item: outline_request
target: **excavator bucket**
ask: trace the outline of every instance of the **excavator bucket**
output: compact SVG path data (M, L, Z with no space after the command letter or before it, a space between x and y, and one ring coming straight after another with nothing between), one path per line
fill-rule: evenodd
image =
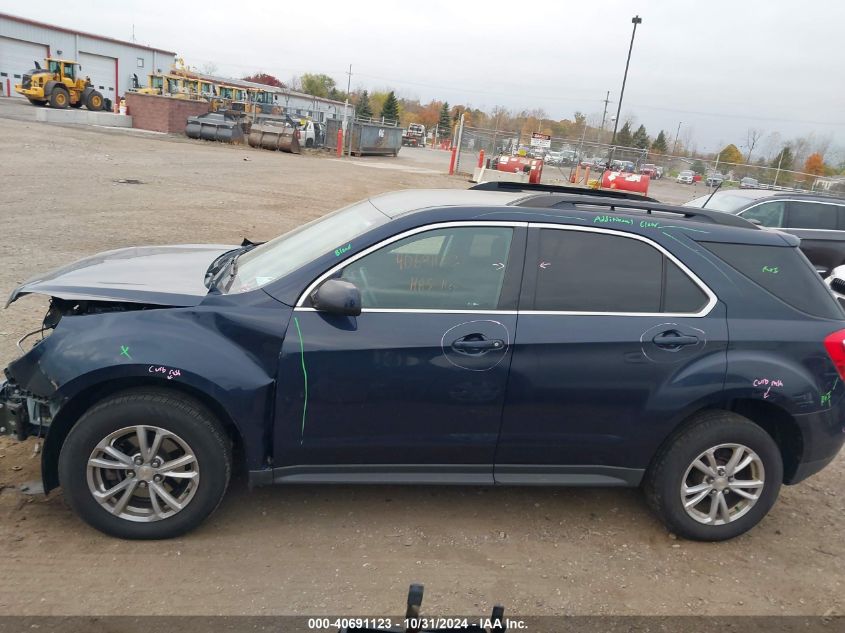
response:
M229 143L243 143L244 134L240 118L221 111L217 111L197 116L193 116L188 118L184 134L190 138Z
M275 124L267 122L262 124L252 125L248 140L249 146L296 154L301 154L298 132L294 126L286 123Z

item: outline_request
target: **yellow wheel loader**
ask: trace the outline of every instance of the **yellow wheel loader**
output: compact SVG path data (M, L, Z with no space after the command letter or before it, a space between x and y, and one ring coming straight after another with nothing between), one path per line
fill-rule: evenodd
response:
M81 77L81 67L77 62L57 59L46 58L44 69L35 61L36 68L23 75L21 84L15 84L15 91L26 97L32 104L41 106L46 105L56 108L79 107L83 106L93 111L103 110L104 102L102 94L91 86L89 79Z

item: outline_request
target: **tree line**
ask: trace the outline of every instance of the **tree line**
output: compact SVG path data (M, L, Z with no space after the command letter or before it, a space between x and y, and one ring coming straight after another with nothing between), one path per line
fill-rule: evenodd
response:
M514 111L498 105L488 112L468 105L454 105L436 99L424 104L417 99L398 98L393 90L366 90L358 87L348 94L337 86L335 80L324 74L307 73L293 77L286 83L266 73L256 73L243 79L275 86L285 87L319 97L342 101L348 98L359 116L396 121L405 128L411 123L421 123L429 129L437 128L440 138L449 137L463 114L465 126L492 129L526 138L533 132L540 132L555 137L608 144L612 142L612 125L605 119L600 125L598 114L588 116L577 110L571 118L553 120L541 109ZM674 155L729 164L779 168L785 171L800 171L818 176L845 175L845 156L841 150L831 151L831 137L812 134L785 140L777 131L769 132L754 127L748 128L744 138L736 143L730 143L716 153L700 153L691 139L691 130L686 129L684 135L676 134L674 139L662 129L652 136L643 124L637 125L635 117L628 117L617 131L615 145L643 150L659 155Z

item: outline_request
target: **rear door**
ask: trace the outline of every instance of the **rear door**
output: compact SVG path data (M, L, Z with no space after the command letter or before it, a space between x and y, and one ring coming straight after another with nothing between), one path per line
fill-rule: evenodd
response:
M633 234L595 228L531 224L514 351L495 470L496 483L522 483L636 485L657 446L685 412L701 406L712 393L720 394L725 379L727 332L724 306L682 263L655 242Z
M353 282L361 291L363 310L359 317L343 317L314 311L306 299L297 307L284 342L280 364L275 439L276 480L281 481L385 481L492 483L493 464L509 368L526 234L525 223L454 223L418 228L373 246L328 272L311 287L332 276Z

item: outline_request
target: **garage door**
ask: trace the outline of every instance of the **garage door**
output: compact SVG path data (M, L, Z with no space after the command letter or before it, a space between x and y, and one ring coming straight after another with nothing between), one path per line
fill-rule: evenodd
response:
M34 61L38 61L40 65L44 66L44 59L48 53L48 46L4 37L0 37L0 83L2 83L2 94L16 96L23 98L14 91L14 84L22 82L21 75L34 68Z
M115 82L116 78L117 60L114 58L88 53L80 52L79 59L82 68L81 73L81 77L89 77L92 85L105 97L114 101L116 93L116 89Z

